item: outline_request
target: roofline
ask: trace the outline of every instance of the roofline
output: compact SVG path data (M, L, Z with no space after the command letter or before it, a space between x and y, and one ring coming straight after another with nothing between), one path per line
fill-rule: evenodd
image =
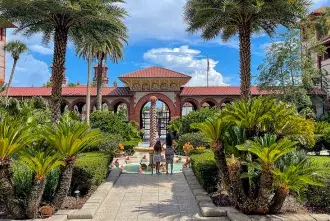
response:
M149 77L127 77L127 75L129 75L139 71L142 71L150 68L157 67L155 68L160 68L170 71L183 75L185 76L181 77L163 77L166 78L190 78L192 77L186 74L182 73L172 70L162 67L158 66L151 66L143 69L141 69L127 73L118 77L119 79L124 78L151 78Z

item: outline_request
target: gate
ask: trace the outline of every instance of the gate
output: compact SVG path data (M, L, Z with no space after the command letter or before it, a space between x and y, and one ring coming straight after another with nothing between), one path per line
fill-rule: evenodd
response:
M163 111L157 110L157 116L158 136L163 139L165 138L168 131L168 126L170 119L170 112L167 110L161 110ZM146 141L150 139L150 114L149 110L145 111L142 111L141 116L141 121L140 128L144 130L144 141Z

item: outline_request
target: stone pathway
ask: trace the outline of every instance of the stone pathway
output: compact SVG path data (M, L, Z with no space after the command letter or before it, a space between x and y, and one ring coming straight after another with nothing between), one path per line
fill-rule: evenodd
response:
M141 220L145 221L150 220L154 221L157 220L195 220L206 219L204 218L200 218L198 205L182 173L170 175L161 174L160 176L156 175L124 174L121 175L92 220L101 221L109 221L114 220L119 221L123 220L127 221L132 220ZM220 218L216 220L228 220Z

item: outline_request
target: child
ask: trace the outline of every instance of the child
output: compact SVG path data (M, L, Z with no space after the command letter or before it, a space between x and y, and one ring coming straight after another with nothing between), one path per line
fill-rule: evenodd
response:
M159 170L160 167L161 157L162 148L160 140L157 140L156 144L154 146L154 162L156 165L156 174L159 174L157 175L161 174Z
M173 139L171 134L169 132L166 136L166 142L165 140L166 148L165 152L166 164L166 174L168 174L168 167L169 163L171 167L171 174L173 174L173 165L174 151L174 147L172 146L176 145L176 143Z

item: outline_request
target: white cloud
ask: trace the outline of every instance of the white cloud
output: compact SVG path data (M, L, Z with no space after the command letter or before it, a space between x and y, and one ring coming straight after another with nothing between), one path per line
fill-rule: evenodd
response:
M18 61L15 71L14 77L13 80L13 86L41 86L45 83L50 79L50 70L47 64L44 62L40 60L35 59L31 54L23 54ZM11 71L13 63L13 60L11 56L7 52L6 59L6 82L7 80L8 82Z
M187 86L206 86L207 76L206 72L207 68L207 58L200 58L201 54L201 51L193 49L190 49L187 45L176 48L158 48L152 49L144 53L144 59L157 65L163 66L170 69L187 74L191 75L192 79L188 82ZM214 69L219 62L212 59L209 59L210 68L209 73L209 85L214 86L225 85L223 76Z
M30 45L28 46L31 51L39 53L45 55L52 55L54 51L53 50L53 49L39 45Z

